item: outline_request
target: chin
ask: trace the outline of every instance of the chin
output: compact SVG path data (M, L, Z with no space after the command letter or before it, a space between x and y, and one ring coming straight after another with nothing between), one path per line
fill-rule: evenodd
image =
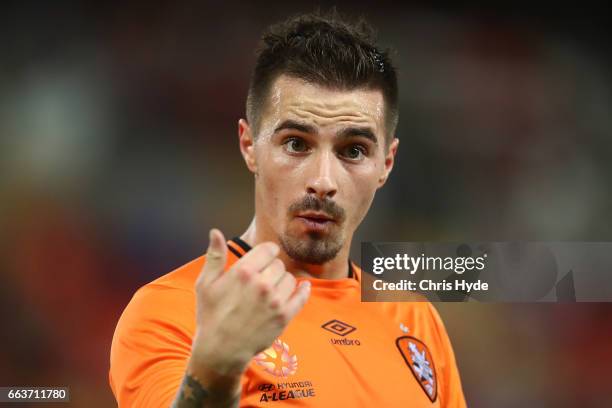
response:
M320 265L330 261L335 258L342 248L342 242L338 239L333 238L328 234L323 234L319 232L314 232L310 231L299 235L285 234L281 235L279 241L283 249L289 257L299 262L303 263Z

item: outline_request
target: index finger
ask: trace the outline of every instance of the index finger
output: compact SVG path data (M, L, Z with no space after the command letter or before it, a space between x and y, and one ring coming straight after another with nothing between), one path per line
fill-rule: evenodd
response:
M256 246L243 256L232 266L228 272L235 277L238 276L246 277L260 272L273 262L276 258L280 250L277 244L270 242L265 242Z

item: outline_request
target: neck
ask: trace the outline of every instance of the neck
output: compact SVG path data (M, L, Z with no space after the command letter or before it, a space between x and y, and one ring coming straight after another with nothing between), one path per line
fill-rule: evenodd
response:
M252 247L264 242L274 242L280 246L281 250L278 257L282 260L285 265L286 269L296 277L305 277L323 279L338 279L347 278L349 270L348 264L351 240L347 240L335 258L321 265L310 264L297 261L290 257L282 248L277 236L270 230L262 227L258 225L256 216L254 217L250 225L240 238Z

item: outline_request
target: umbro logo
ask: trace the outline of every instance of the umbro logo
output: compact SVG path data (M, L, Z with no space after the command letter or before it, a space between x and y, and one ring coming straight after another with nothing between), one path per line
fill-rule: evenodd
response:
M334 319L327 322L321 326L322 328L340 336L345 336L355 331L356 328L348 324L338 320Z

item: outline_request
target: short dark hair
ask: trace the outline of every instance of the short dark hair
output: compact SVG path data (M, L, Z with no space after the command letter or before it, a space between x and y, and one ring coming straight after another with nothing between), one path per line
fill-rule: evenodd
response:
M353 23L333 9L325 13L317 12L298 15L269 27L262 36L260 45L257 50L257 59L250 83L246 107L247 118L256 136L259 131L261 114L273 82L282 74L302 79L314 84L341 90L350 90L358 88L381 89L385 103L385 129L387 142L393 137L398 121L398 95L396 70L391 62L389 49L382 50L377 47L375 33L372 27L362 18Z

